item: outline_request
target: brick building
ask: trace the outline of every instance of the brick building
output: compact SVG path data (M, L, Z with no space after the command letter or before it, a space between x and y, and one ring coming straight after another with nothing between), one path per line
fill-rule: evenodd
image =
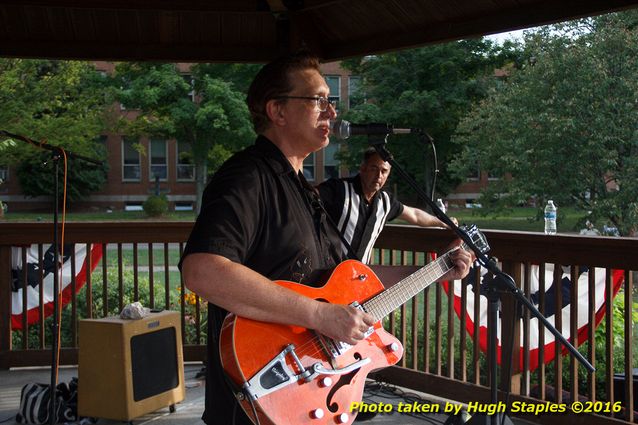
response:
M110 133L100 136L108 154L109 171L103 188L84 201L75 203L69 207L73 211L137 210L141 210L143 202L152 194L158 193L167 195L170 210L192 210L196 202L195 167L189 157L190 145L173 139L145 138L133 139L123 134ZM0 198L8 207L8 211L48 211L51 207L51 200L45 197L29 198L23 196L18 179L11 167L0 167L0 177L4 182L0 187ZM322 64L322 71L330 88L331 100L336 101L338 110L344 111L353 105L353 96L360 84L360 77L351 75L348 71L341 68L339 62ZM340 148L339 143L331 143L327 148L312 154L304 162L304 174L311 183L319 183L330 177L347 176L350 170L341 166L334 156ZM479 198L481 188L489 183L490 176L485 172L478 171L446 198L450 204L465 206ZM96 69L108 73L113 72L115 64L111 62L95 61ZM189 78L190 63L179 63L178 67L185 77ZM119 105L119 113L132 117L136 112ZM133 145L140 144L147 154L143 156ZM194 102L196 94L191 93Z
M145 138L133 139L123 134L110 133L101 135L101 140L105 144L108 155L109 172L103 189L93 194L83 202L76 202L69 208L73 210L139 210L148 196L157 192L167 195L170 210L188 210L193 208L196 199L195 180L195 167L186 154L191 150L190 145L173 139ZM28 198L23 196L17 176L10 166L0 167L0 177L4 181L0 188L0 198L7 206L9 211L48 211L51 207L51 199L44 197ZM310 155L304 163L304 172L309 181L318 183L329 177L347 174L347 170L341 170L334 156L338 149L339 144L331 144L327 149ZM349 72L341 68L337 62L322 64L322 69L331 90L331 99L337 101L340 109L349 107L349 93L358 85L358 77L349 76ZM115 66L113 62L95 61L95 65L98 70L107 73L112 72ZM190 64L177 64L184 77L188 79ZM135 112L119 105L120 113L126 116L134 116ZM142 155L133 145L140 143L147 155Z

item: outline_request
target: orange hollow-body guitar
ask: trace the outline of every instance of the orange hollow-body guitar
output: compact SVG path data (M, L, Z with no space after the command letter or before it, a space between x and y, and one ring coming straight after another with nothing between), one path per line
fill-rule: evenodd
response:
M369 330L366 338L353 346L333 340L302 327L260 322L229 314L224 322L220 339L220 351L223 368L238 389L237 394L243 409L256 425L352 424L356 415L356 402L361 401L366 377L371 371L396 364L403 355L403 347L397 339L383 329L380 320L438 279L454 266L447 253L386 290L372 270L358 261L348 260L338 265L325 285L318 289L287 281L275 281L280 285L311 298L331 303L348 304L362 309L373 316L378 322Z

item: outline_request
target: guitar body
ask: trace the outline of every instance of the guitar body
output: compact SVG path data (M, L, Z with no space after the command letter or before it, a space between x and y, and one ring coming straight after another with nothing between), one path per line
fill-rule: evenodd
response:
M351 403L361 401L366 376L373 370L396 364L403 354L403 347L397 339L383 329L380 322L375 323L373 332L366 338L337 356L330 354L321 338L314 331L301 327L261 322L231 315L226 318L221 332L220 351L223 368L239 388L258 374L290 344L294 344L294 352L305 370L313 370L313 365L319 364L329 371L343 369L353 365L358 366L340 374L318 373L308 382L304 379L282 379L288 382L280 387L265 394L259 394L251 404L247 399L241 401L242 408L255 424L287 425L352 423L356 415L356 410L350 411ZM314 288L287 281L277 281L276 283L310 298L337 304L350 304L356 301L362 303L385 289L372 270L358 261L348 260L337 266L327 283L322 288ZM271 381L281 379L283 374L281 364L271 366L273 372L258 376L264 386L273 385ZM299 365L289 353L279 359L297 376L301 371ZM256 421L253 407L259 417Z

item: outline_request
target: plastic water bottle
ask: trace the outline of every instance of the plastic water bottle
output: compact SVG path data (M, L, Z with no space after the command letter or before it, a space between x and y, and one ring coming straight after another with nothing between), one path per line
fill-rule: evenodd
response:
M545 226L544 233L551 235L556 234L557 229L556 225L557 211L557 207L554 205L553 200L549 200L544 210L544 216Z
M446 213L446 208L444 203L441 198L438 198L436 203L439 208L440 209L441 209L443 213Z

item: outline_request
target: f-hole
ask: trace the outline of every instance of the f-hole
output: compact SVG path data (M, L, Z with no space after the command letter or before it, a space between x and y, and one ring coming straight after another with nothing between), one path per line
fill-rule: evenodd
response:
M341 376L339 379L331 389L327 396L326 401L326 405L329 411L335 413L339 410L339 406L337 402L333 402L332 399L337 391L343 386L350 385L353 378L360 370L360 367L347 374ZM358 352L353 354L356 361L362 360L362 356Z

